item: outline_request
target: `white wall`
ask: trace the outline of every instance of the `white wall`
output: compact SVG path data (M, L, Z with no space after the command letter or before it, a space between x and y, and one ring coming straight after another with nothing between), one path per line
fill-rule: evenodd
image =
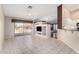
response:
M9 17L5 17L5 39L13 39L14 37L14 23L11 22L11 19L13 19Z
M62 30L59 29L58 32L58 40L60 40L64 42L66 44L71 48L77 52L79 53L79 32L77 31L73 31L75 32Z
M4 39L4 17L1 5L0 6L0 49L1 51L3 41Z
M76 23L78 23L79 21L79 19L77 19L79 16L78 15L79 13L77 12L72 14L69 10L69 9L66 8L68 7L64 7L67 5L63 5L62 15L63 13L62 18L63 19L62 22L63 28L68 29L76 29Z

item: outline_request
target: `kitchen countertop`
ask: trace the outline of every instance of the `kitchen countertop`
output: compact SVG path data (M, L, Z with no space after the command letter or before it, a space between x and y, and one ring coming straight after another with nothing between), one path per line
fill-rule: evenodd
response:
M62 28L62 30L74 32L74 31L78 31L79 33L79 30L75 29L68 29Z

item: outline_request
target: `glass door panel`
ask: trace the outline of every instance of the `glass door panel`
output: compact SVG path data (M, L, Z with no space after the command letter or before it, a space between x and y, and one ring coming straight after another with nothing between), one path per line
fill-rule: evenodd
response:
M15 34L20 34L31 33L32 31L32 23L21 23L15 22Z
M15 23L15 33L23 33L23 23Z
M32 29L32 24L30 23L24 23L24 33L31 33Z

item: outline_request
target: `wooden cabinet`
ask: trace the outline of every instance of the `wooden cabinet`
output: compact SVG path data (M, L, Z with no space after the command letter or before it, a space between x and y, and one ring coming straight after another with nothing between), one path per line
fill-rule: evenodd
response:
M57 9L58 14L56 15L58 15L57 19L58 25L58 29L62 29L65 24L67 20L67 19L71 19L71 15L69 10L64 6L66 5L59 5Z
M58 6L57 10L58 14L56 15L59 17L57 17L58 29L62 29L62 5Z

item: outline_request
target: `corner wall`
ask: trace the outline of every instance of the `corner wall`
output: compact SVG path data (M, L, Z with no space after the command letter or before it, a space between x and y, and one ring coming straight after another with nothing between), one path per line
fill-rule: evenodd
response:
M5 37L6 41L8 39L14 39L14 23L11 22L11 19L13 18L5 16Z
M2 46L4 38L4 18L3 11L1 5L0 6L0 51L2 48Z

